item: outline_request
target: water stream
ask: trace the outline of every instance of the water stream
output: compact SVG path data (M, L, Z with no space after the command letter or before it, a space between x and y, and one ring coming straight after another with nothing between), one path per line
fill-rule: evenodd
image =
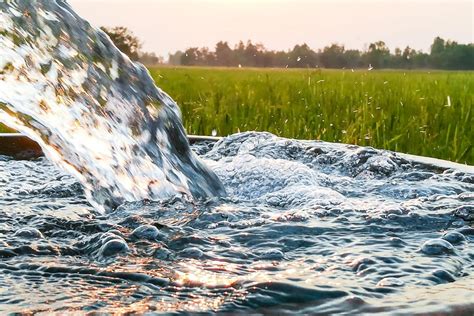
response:
M97 208L110 210L126 201L163 198L181 194L196 198L204 198L225 194L221 184L215 176L190 150L181 122L179 109L175 102L155 85L144 66L133 63L115 47L107 36L76 15L65 1L42 0L24 1L0 1L0 121L27 135L41 144L48 158L73 175L81 182L91 203Z

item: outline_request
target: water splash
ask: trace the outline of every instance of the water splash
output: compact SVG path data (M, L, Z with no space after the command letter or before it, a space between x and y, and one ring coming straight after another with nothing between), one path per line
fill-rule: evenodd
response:
M132 62L114 46L105 33L93 27L77 15L65 1L57 0L0 1L0 121L38 141L49 158L80 180L90 201L98 208L111 209L125 201L166 198L178 194L202 198L224 194L224 190L218 179L191 151L181 122L179 109L174 101L154 84L146 69L141 65Z

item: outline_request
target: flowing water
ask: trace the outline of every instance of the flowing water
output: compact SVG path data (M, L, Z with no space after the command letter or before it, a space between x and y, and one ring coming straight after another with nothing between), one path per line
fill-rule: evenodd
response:
M125 201L134 201L147 198L156 199L182 194L199 198L225 194L224 190L216 177L190 151L180 117L179 109L174 101L156 86L144 66L134 64L113 45L105 33L95 29L75 14L65 1L57 0L9 0L0 2L0 121L29 136L41 144L47 156L81 181L91 202L97 208L112 209Z
M32 314L105 312L165 314L182 313L274 314L383 313L393 314L438 313L465 315L474 314L474 168L356 146L284 139L267 133L246 133L229 136L216 143L204 142L188 147L176 104L153 84L146 72L115 50L106 37L78 17L63 1L0 1L0 119L40 142L48 157L24 162L0 155L0 314L22 312Z

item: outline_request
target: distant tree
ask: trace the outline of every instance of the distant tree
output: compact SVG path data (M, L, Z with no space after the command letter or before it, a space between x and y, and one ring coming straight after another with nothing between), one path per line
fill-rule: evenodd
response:
M394 49L394 54L391 59L390 63L390 67L395 68L403 68L405 63L405 61L402 55L402 50L398 47Z
M412 61L413 59L413 68L428 68L430 67L429 60L430 55L422 52L423 51L419 51L413 56Z
M445 49L445 44L446 46L445 40L441 38L439 36L435 38L432 45L431 46L431 55L442 54Z
M219 41L216 45L215 49L216 61L219 66L235 66L235 64L233 60L233 52L231 48L229 46L228 42Z
M376 68L382 68L386 66L390 57L390 51L386 45L384 41L378 41L370 44L368 49L367 56L367 62Z
M198 52L199 58L199 64L202 65L209 65L213 66L216 65L216 56L214 52L210 51L207 47L202 47L204 48L200 48Z
M163 64L164 62L163 58L158 56L157 57L155 53L150 53L144 52L146 53L139 53L139 56L138 61L145 65L150 66L159 64Z
M459 44L454 41L446 41L440 37L436 37L433 42L431 46L430 63L434 68L449 69L459 69L461 70L474 69L474 46L472 43L467 45L463 44Z
M141 44L139 40L128 28L119 26L119 27L108 28L106 27L101 27L102 31L103 31L107 34L118 49L125 54L131 59L135 61L139 60L139 53L141 46Z
M345 47L341 45L335 44L331 44L333 45L325 47L320 55L320 59L323 66L327 68L342 68L347 66L347 62L345 58Z
M169 54L168 61L169 64L172 65L179 65L183 64L181 62L182 57L184 54L185 53L179 50L172 54Z
M196 65L199 63L200 54L199 52L199 48L195 47L191 47L193 48L188 48L183 54L181 57L181 65L189 66Z
M346 67L355 68L365 67L362 60L362 55L360 51L358 50L345 50L344 54L345 64L346 62Z
M437 37L433 43L430 54L415 50L408 46L404 49L396 48L392 55L389 49L383 41L378 41L370 44L365 52L357 50L346 50L343 45L333 44L317 51L310 48L307 44L297 45L290 51L276 51L268 50L261 44L254 44L250 40L245 43L241 41L232 49L228 43L221 41L216 44L214 52L205 47L201 48L195 47L189 48L184 52L179 51L169 56L169 63L175 65L230 66L271 67L311 68L321 66L328 68L359 68L366 67L370 64L376 68L429 68L452 69L469 69L474 70L474 44L462 44Z
M312 68L317 67L318 63L318 57L316 53L305 43L302 45L296 45L291 52L289 52L289 56L288 66L295 68Z
M236 62L237 65L246 66L247 64L246 56L245 51L246 47L243 41L239 41L239 43L235 46L234 51L234 58Z
M437 68L442 67L443 63L443 56L445 49L445 40L441 38L439 36L434 39L432 46L431 44L430 59L432 65Z
M402 66L405 68L412 68L414 64L415 58L417 54L416 50L413 49L408 46L403 50L402 57L403 62Z

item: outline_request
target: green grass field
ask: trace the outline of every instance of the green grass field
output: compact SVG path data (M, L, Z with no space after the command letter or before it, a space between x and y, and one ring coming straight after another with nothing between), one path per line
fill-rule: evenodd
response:
M266 131L285 137L303 139L316 139L362 145L474 164L473 144L474 140L473 119L474 89L474 72L409 71L366 71L336 70L274 70L252 69L188 68L152 68L151 73L157 84L178 102L182 110L184 124L189 134L211 135L214 129L221 136L249 130Z
M473 117L474 91L474 72L415 71L411 72L395 71L309 70L220 69L211 68L153 68L151 73L157 84L172 96L179 104L182 110L184 124L189 134L211 135L213 130L222 136L241 131L267 131L285 137L303 139L313 139L362 145L474 164L473 145L474 140Z

